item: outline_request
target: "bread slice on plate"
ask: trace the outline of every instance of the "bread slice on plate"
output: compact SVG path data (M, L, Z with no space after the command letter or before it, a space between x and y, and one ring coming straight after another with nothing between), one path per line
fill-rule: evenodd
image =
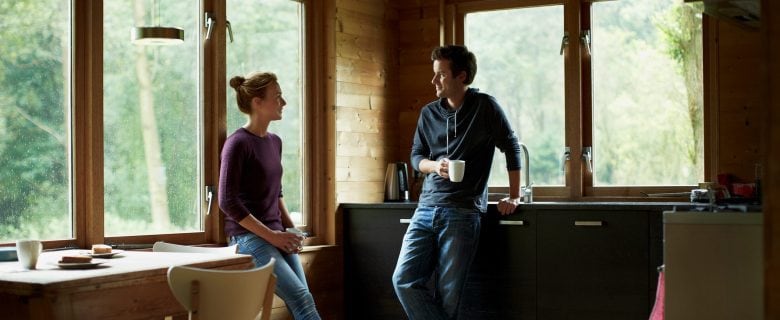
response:
M58 262L63 263L90 263L92 259L91 257L87 256L62 256L60 261Z

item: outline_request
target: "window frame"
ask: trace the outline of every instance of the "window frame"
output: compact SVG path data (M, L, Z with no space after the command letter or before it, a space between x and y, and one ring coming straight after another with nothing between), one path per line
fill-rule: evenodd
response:
M565 145L570 148L571 155L566 165L565 186L534 186L534 198L538 201L657 201L682 200L682 198L668 198L646 197L650 193L687 192L697 186L594 186L592 173L588 172L584 162L581 158L583 147L592 146L592 92L591 61L580 41L569 41L564 51L565 121ZM564 32L568 32L570 39L578 39L583 30L591 30L591 7L593 2L618 0L581 0L577 1L551 0L511 0L467 1L450 0L440 6L440 13L443 17L442 36L443 43L464 44L465 16L470 13L486 11L556 5L562 5L564 9ZM710 101L709 96L711 79L707 72L710 41L708 36L708 17L704 14L703 23L703 48L705 71L703 78L704 114L703 128L704 150L704 180L712 176L711 158L715 153L710 132ZM490 193L505 194L510 190L506 187L490 187Z
M201 30L200 68L202 134L199 138L203 155L200 165L201 179L204 185L199 192L204 203L201 209L203 231L193 232L105 237L104 223L103 138L103 1L72 0L72 92L71 99L72 107L68 119L72 125L71 182L71 208L73 223L73 238L44 240L44 248L71 247L85 248L100 243L147 246L158 240L186 244L212 243L223 244L227 241L223 230L224 216L219 209L215 192L219 180L220 152L226 138L226 106L226 80L226 5L224 1L201 0L200 26L204 23L203 12L213 12L217 19L210 39L205 40L205 30ZM316 212L327 204L327 182L313 178L327 174L327 135L316 135L328 126L325 107L327 83L319 80L327 73L326 58L315 53L324 51L327 45L323 30L325 5L315 0L289 0L301 3L303 7L303 81L304 91L302 105L303 140L307 142L303 146L303 185L302 204L306 223L305 230L314 236L306 240L309 245L328 243L333 236L328 233L326 218ZM205 186L213 186L215 191L210 214L206 215L207 208Z

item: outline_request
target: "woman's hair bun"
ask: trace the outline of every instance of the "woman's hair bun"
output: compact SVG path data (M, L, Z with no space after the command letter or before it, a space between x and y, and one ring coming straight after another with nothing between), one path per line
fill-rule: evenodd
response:
M231 79L229 83L232 88L237 89L247 80L244 77L240 76L236 76L232 78Z

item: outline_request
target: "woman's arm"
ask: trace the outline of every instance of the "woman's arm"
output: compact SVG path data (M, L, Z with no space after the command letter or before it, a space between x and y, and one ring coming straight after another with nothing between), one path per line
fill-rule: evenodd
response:
M279 199L279 209L281 216L281 221L284 228L294 228L295 226L290 216L287 208L282 196Z
M291 253L295 253L299 252L302 239L300 239L298 235L286 232L273 230L264 225L264 224L252 215L248 215L239 222L241 226L285 252Z

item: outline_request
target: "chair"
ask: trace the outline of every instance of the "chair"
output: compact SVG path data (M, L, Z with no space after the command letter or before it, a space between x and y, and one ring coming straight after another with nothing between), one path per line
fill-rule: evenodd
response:
M225 254L237 254L237 245L234 245L226 247L202 247L190 246L168 243L161 241L159 241L154 243L152 250L154 252L175 252L198 253Z
M266 265L251 270L225 270L205 269L182 266L171 266L168 271L168 282L173 294L182 306L189 311L191 320L231 319L240 320L248 320L257 319L266 320L270 319L276 279L272 269L276 260L272 258ZM255 318L262 312L261 318Z

